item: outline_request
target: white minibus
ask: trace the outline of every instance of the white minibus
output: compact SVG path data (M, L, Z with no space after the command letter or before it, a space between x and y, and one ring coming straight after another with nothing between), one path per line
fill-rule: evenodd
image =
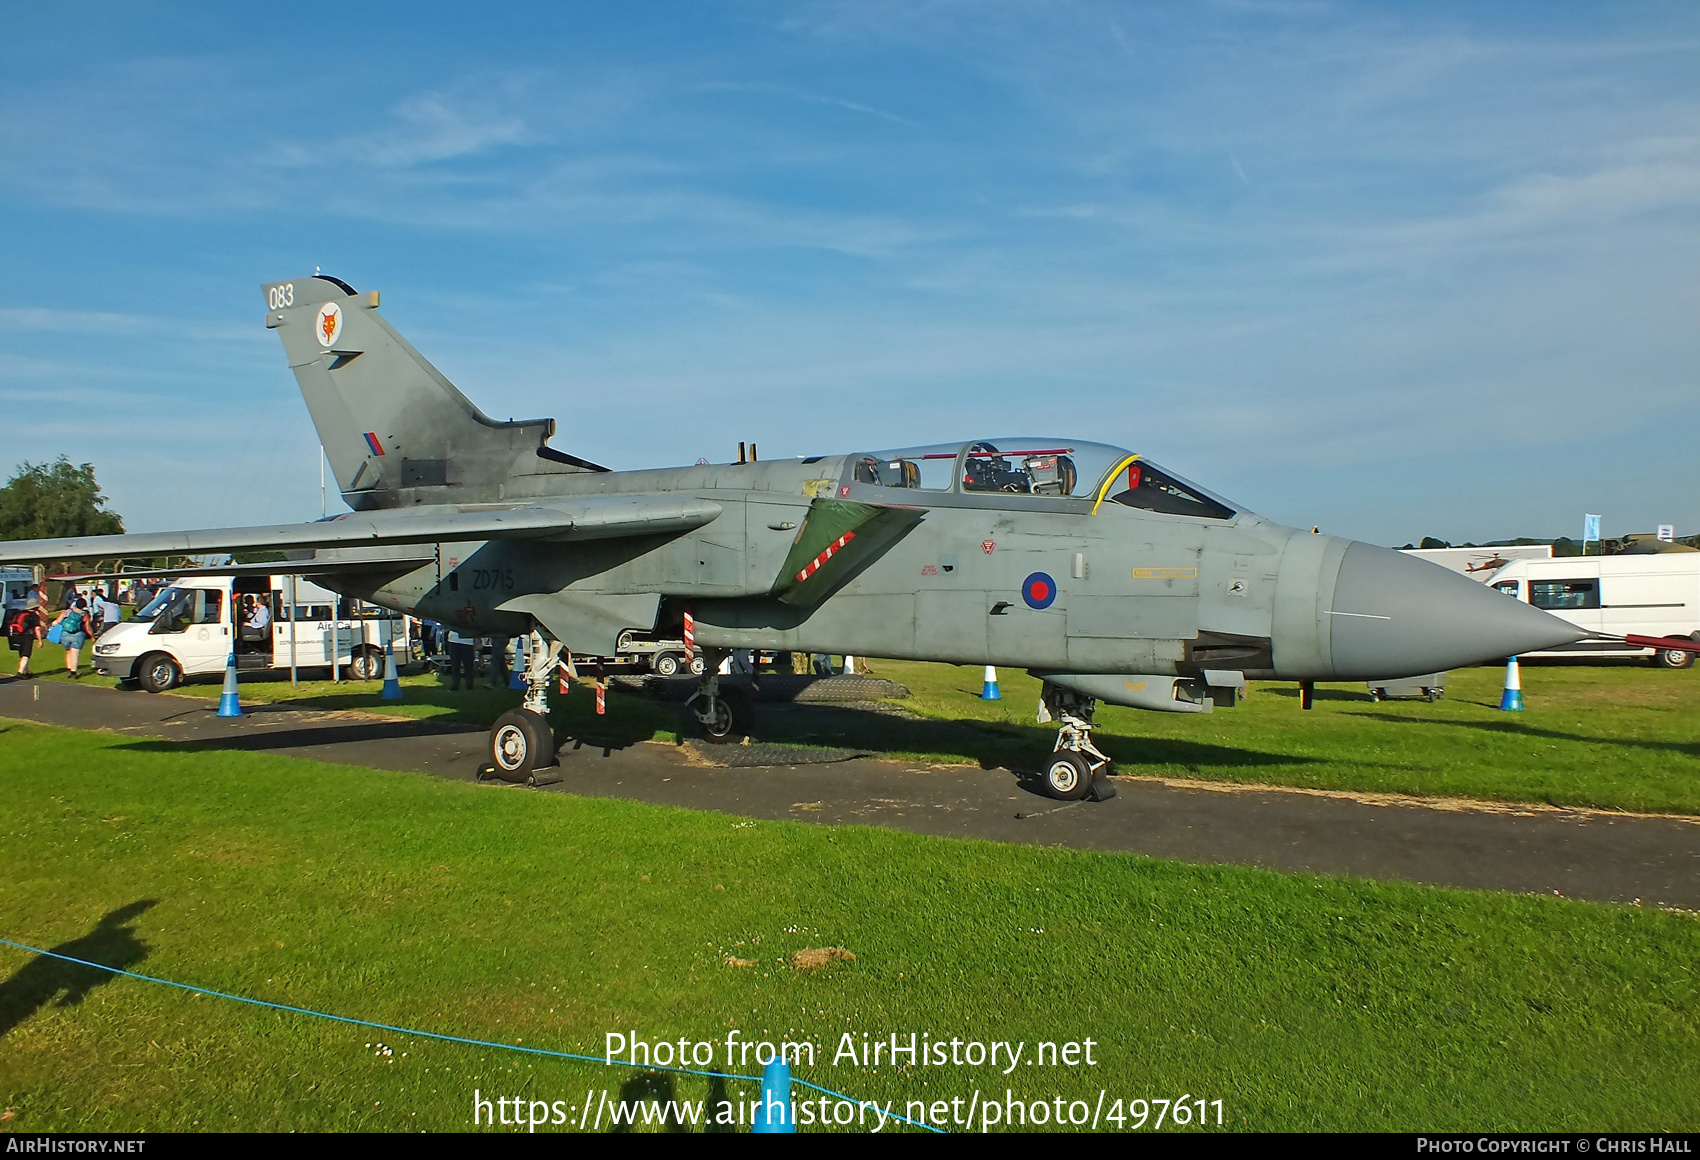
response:
M163 589L132 618L102 633L94 646L94 666L99 672L152 692L162 692L193 676L222 674L233 651L239 670L336 669L334 675L359 680L381 679L386 649L394 640L398 664L409 660L407 619L401 614L340 595L299 576L185 576Z

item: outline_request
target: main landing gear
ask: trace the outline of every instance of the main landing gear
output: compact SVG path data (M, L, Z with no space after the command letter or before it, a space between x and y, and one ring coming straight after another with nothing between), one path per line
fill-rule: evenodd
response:
M1102 801L1115 796L1116 790L1108 775L1112 767L1110 759L1094 746L1091 737L1096 700L1046 682L1042 686L1038 720L1040 724L1058 722L1059 731L1052 757L1044 767L1041 780L1047 793L1058 800L1069 801L1091 800Z
M753 725L754 709L749 693L739 686L722 686L718 678L718 667L727 654L702 650L703 667L697 688L686 702L686 710L694 721L703 739L716 744L736 742L749 734Z
M510 783L546 784L559 778L550 774L555 764L555 738L547 718L549 682L560 663L561 642L544 640L542 633L532 632L526 670L521 674L527 690L521 708L507 712L497 719L489 733L490 763L485 768L491 776Z

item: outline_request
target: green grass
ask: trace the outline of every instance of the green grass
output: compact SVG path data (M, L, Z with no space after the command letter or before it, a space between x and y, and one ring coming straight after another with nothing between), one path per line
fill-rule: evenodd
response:
M1690 815L1700 813L1700 668L1674 672L1637 665L1525 664L1525 713L1498 712L1503 669L1489 666L1452 672L1444 700L1373 703L1362 683L1321 686L1312 711L1300 711L1293 684L1259 683L1245 704L1208 715L1161 714L1100 705L1096 740L1124 774L1353 791L1464 798ZM1036 769L1052 749L1055 728L1034 723L1039 682L1017 670L1000 670L1002 701L981 701L981 668L876 659L874 670L909 687L913 696L893 703L909 716L838 711L759 712L757 734L765 740L860 750L903 760ZM521 701L515 690L450 691L432 674L404 676L404 702L382 702L378 683L305 682L295 689L284 678L244 678L242 698L443 719L484 726ZM568 698L551 697L551 717L560 732L623 740L675 740L682 729L679 707L621 693L610 695L606 717L594 717L591 690L581 684ZM216 700L221 686L214 680L185 686L188 695ZM48 645L38 652L44 673L59 652Z
M731 1027L752 1038L810 1038L826 1050L807 1077L862 1098L931 1100L1013 1088L1023 1098L1221 1097L1229 1126L1255 1129L1692 1130L1700 1126L1700 922L1692 916L1536 898L1180 865L1136 857L931 839L875 829L768 822L241 753L168 753L130 738L0 721L0 770L8 806L0 820L0 936L235 993L435 1031L599 1054L605 1032L723 1041ZM79 971L0 947L0 1096L13 1131L219 1129L468 1129L473 1090L582 1105L587 1088L653 1092L671 1081L340 1025ZM1096 1039L1099 1066L1018 1070L830 1066L842 1031L1028 1041ZM813 973L784 965L793 950L841 944L858 957ZM701 1099L708 1083L691 1078L677 1092Z

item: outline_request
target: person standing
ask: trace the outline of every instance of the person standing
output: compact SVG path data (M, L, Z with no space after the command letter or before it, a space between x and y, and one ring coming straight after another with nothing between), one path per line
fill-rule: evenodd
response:
M118 603L109 596L102 596L97 598L97 605L100 618L99 634L103 634L119 623L122 617L121 609Z
M25 607L11 612L7 627L9 645L19 656L17 679L27 679L36 675L29 670L34 647L43 634L41 615L37 607Z
M489 688L500 689L507 686L509 678L507 654L510 639L506 636L493 636L489 638L490 644L490 677Z
M476 638L451 630L448 635L449 668L451 681L451 692L460 690L463 675L466 682L466 686L469 691L475 686L474 665L474 652L476 645Z
M93 633L86 600L79 596L75 598L71 606L62 612L54 624L61 629L60 642L65 650L65 666L72 679L80 679L78 668L81 649Z

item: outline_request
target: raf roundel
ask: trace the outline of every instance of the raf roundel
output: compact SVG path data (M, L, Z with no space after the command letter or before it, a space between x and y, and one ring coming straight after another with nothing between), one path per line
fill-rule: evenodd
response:
M1025 602L1029 607L1040 610L1050 607L1056 599L1057 587L1055 580L1048 574L1041 572L1036 572L1027 577L1022 586L1022 595Z
M339 305L334 302L326 302L320 308L316 317L316 334L321 345L328 348L335 342L340 335L342 324L342 314Z

